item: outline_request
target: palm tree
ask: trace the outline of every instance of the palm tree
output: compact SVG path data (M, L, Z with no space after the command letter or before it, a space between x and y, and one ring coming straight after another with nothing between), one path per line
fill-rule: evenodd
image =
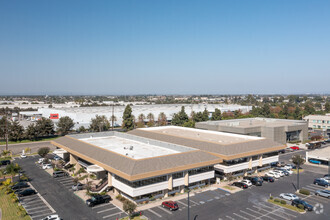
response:
M164 112L161 112L158 116L158 125L161 126L165 126L167 123L167 118Z
M3 157L7 157L13 153L9 150L3 150L1 154Z
M148 127L150 127L154 126L154 115L151 113L150 112L147 116L148 122L147 126L148 124Z

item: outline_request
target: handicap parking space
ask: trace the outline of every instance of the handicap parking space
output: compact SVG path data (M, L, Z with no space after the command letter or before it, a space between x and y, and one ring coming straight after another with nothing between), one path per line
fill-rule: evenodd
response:
M91 208L96 214L100 219L119 219L127 216L127 214L114 205L110 203L104 203L106 204L101 204L93 207Z
M293 211L276 206L273 205L268 203L260 203L247 207L245 207L230 214L223 216L218 219L232 219L230 220L236 219L234 220L241 219L245 220L256 219L274 219L276 220L299 219L299 214Z

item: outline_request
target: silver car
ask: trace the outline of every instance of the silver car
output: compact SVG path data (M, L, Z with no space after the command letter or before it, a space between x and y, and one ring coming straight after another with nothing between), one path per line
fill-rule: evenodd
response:
M279 197L283 199L289 200L290 201L295 200L300 198L294 194L290 193L281 193Z
M79 183L76 184L72 186L72 190L75 191L82 190L83 188L83 184Z
M329 198L330 198L330 190L317 190L316 192L315 190L315 195L324 197Z

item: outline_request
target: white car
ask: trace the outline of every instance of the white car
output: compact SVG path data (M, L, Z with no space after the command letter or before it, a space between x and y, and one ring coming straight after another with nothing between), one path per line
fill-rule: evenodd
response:
M28 157L24 154L21 154L20 156L21 158L25 158Z
M44 162L44 158L40 158L38 161L39 165L40 164Z
M272 171L270 171L268 172L264 175L276 178L280 178L280 175L279 174Z
M251 185L252 187L252 182L249 180L243 180L240 182L247 184L249 188Z
M52 167L52 165L50 164L44 164L42 168L45 169L51 169Z
M293 167L294 166L290 164L286 164L283 168L287 170L291 170Z
M284 172L279 170L273 170L273 172L278 173L280 177L281 177L285 176Z
M60 215L54 214L56 215L50 215L42 219L43 220L60 220L62 219L58 216Z
M299 199L299 197L294 194L290 193L281 193L279 197L283 199L285 199L291 201L297 199Z
M291 175L292 173L293 175L293 171L290 169L288 169L282 168Z

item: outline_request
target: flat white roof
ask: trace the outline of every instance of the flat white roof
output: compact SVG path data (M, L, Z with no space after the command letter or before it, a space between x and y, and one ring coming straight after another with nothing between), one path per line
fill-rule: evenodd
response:
M164 126L162 127L141 128L139 129L157 133L175 136L184 138L193 139L201 141L213 142L214 143L226 145L229 144L234 144L239 143L256 140L261 140L265 138L236 134L214 131L198 129L194 128L190 128L174 126Z
M328 146L328 147L307 152L306 153L308 156L309 157L317 159L326 160L326 161L330 160L330 146Z
M108 136L104 137L94 137L78 139L85 142L105 149L125 156L130 157L134 159L141 159L159 156L169 155L171 154L180 153L181 151L154 145L132 140L119 137L115 136Z

